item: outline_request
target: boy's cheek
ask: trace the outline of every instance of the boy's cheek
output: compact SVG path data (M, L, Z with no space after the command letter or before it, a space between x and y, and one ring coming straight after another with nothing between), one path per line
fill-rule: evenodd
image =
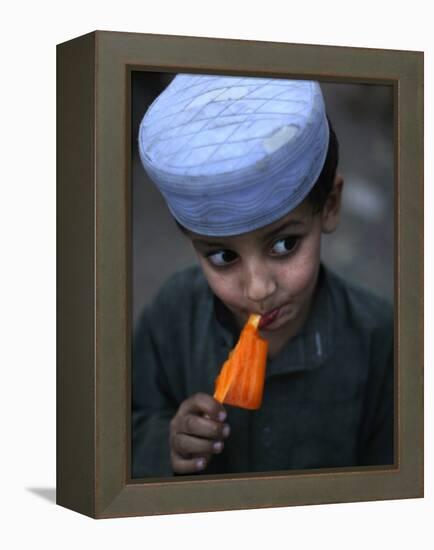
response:
M279 279L280 279L281 287L286 287L286 288L290 295L295 296L311 290L315 285L318 273L320 261L319 247L318 249L310 250L300 256L297 261L283 267Z
M229 307L233 307L237 308L239 306L240 298L242 295L239 288L239 283L235 277L231 277L224 273L220 274L216 272L206 264L205 260L199 260L205 277L210 287L216 296L221 300Z
M226 282L223 284L210 284L210 286L217 297L228 307L235 313L242 309L243 309L243 295L241 291L235 283Z
M213 281L207 280L213 292L235 316L239 323L243 324L247 319L249 313L246 309L243 299L242 289L240 288L235 280L231 282L225 281L223 284L220 280L218 284Z

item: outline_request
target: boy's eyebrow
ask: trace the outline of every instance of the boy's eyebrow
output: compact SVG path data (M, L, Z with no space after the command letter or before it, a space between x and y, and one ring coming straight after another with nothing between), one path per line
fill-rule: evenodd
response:
M270 231L264 234L262 237L263 241L271 238L282 231L291 227L304 226L303 220L289 220L284 222ZM196 244L214 248L227 248L229 243L225 242L213 241L202 238L192 238L192 242L195 246Z
M268 239L274 236L284 230L294 226L303 226L304 224L302 220L289 220L285 222L284 222L270 231L264 234L263 238Z

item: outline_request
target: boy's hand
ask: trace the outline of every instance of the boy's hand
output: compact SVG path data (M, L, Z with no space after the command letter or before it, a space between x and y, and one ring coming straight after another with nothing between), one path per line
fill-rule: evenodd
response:
M210 395L203 393L197 393L183 402L170 423L170 443L172 468L175 473L182 474L194 473L204 469L212 456L221 452L224 446L223 439L229 435L230 430L229 425L224 423L226 412L223 406Z

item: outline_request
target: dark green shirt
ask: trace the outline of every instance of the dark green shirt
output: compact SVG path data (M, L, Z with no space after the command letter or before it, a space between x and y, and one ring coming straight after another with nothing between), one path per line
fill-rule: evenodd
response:
M222 453L214 456L202 474L232 473L393 464L393 311L388 303L366 291L349 285L322 265L310 315L303 328L274 358L268 360L262 407L254 412L225 405L231 432ZM132 460L132 478L172 476L169 449L169 423L183 401L199 391L213 395L215 379L239 335L229 311L212 293L200 269L194 266L176 274L165 284L152 304L144 311L134 337L133 363Z

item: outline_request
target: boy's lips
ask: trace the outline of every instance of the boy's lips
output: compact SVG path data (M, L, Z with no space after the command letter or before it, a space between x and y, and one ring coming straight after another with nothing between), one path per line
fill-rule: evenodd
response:
M264 329L268 326L272 324L278 316L281 308L279 307L269 311L262 315L261 314L261 318L258 329Z

